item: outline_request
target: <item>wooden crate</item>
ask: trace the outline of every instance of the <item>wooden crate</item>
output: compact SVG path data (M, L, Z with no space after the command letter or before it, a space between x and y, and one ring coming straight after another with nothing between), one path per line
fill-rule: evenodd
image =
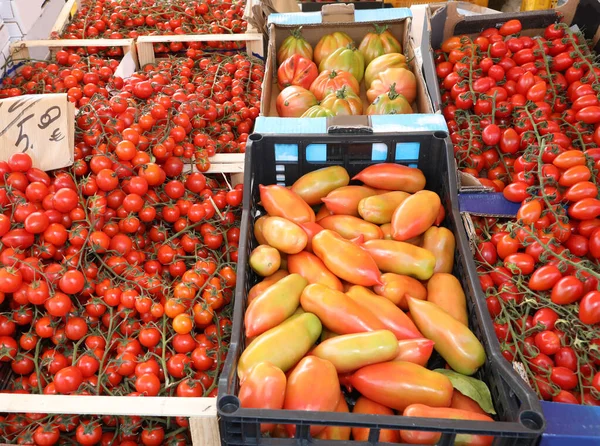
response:
M51 55L57 51L64 48L83 47L121 47L123 52L123 57L130 56L137 69L138 65L137 50L135 44L134 39L98 39L94 40L83 39L79 40L40 40L18 41L11 45L11 56L14 61L30 59L30 49L36 47L46 47Z
M212 35L208 34L202 35L170 35L140 36L137 40L137 45L139 61L139 65L143 66L149 63L154 63L156 59L153 46L154 43L184 42L208 42L212 41L233 42L245 42L247 53L263 57L265 56L263 35L256 30L249 22L246 33L242 34L220 34ZM68 0L60 14L52 30L52 35L58 35L62 34L79 7L80 0ZM244 12L244 17L251 17L253 0L247 0ZM94 46L95 39L85 39L89 42L88 46ZM59 41L69 41L69 39L60 39Z
M227 34L205 35L171 35L139 36L136 42L139 65L142 67L148 64L155 63L157 57L154 51L154 43L160 43L183 42L207 42L214 41L229 42L233 41L246 43L246 53L264 58L264 43L263 35L259 33L246 33L244 34Z
M146 397L114 396L50 395L10 394L3 393L0 398L0 413L29 413L88 415L146 416L163 417L173 417L180 416L189 418L190 430L193 446L220 446L220 438L216 406L216 398Z

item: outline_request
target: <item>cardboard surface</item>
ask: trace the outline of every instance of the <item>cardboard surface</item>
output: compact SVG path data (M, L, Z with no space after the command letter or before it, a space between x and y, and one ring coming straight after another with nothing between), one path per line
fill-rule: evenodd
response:
M47 95L28 95L0 100L0 160L6 160L14 153L27 153L32 157L34 167L47 171L69 166L74 162L74 106L67 98L67 94L49 94Z
M276 99L280 92L277 82L277 66L276 59L277 49L289 35L289 31L301 24L303 37L314 47L323 36L341 30L345 32L359 45L363 37L373 29L373 23L386 24L389 30L402 44L404 53L417 80L417 98L413 106L414 114L406 115L391 115L392 121L397 120L398 124L392 131L401 131L400 128L407 125L410 130L418 129L418 113L433 113L433 108L427 92L424 78L410 37L411 21L411 12L408 8L353 11L353 15L348 14L354 6L342 4L338 5L329 5L320 12L304 14L273 14L269 16L269 42L261 105L261 117L278 117L278 121L263 120L257 123L256 131L272 133L283 126L288 133L296 128L304 128L305 124L300 124L301 118L279 118L276 109ZM335 117L323 125L330 126L344 126L342 117ZM361 97L363 101L363 108L365 111L369 104L366 97L366 91L363 80L361 84ZM321 128L322 124L311 118L315 126ZM290 121L285 124L280 120ZM447 131L445 124L442 131ZM366 119L363 124L367 125Z

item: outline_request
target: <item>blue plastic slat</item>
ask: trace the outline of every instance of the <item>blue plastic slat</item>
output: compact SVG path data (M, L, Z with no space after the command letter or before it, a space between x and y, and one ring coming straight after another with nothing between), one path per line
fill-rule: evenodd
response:
M435 131L448 132L447 126L442 115L436 114L409 114L405 115L387 115L371 116L372 127L374 132L379 133L429 131ZM327 133L327 118L292 118L266 117L262 116L257 118L254 131L257 133L270 134L323 134Z
M255 123L254 133L273 134L312 134L319 133L323 134L327 133L327 118L303 118L305 119L270 117L258 117Z
M439 131L448 132L448 128L442 114L406 114L404 115L377 115L371 116L371 121L375 132L404 132L427 131Z
M541 403L546 421L546 431L543 435L539 446L591 446L600 444L600 407L555 403L542 401Z
M275 144L275 158L277 162L286 161L298 161L298 145L294 144Z
M505 199L502 193L461 193L459 196L459 206L460 212L463 212L482 215L491 215L509 217L514 217L519 209L520 207L520 203L514 203Z
M306 147L306 157L307 161L312 162L325 162L327 159L327 144L311 144Z
M374 143L372 146L372 161L385 161L387 158L388 152L388 148L386 144L382 143Z
M415 160L419 160L420 147L420 143L416 142L412 143L396 143L395 159L396 161Z

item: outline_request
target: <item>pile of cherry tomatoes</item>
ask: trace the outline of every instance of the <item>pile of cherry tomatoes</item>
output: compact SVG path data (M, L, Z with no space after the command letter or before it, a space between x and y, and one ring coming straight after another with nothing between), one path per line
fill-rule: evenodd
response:
M242 153L259 111L263 64L244 54L204 54L199 51L186 57L161 60L124 80L114 75L118 63L76 51L59 51L52 62L27 62L15 77L3 79L0 97L62 92L78 107L75 123L75 163L69 168L46 173L34 167L28 154L17 154L0 164L0 359L1 370L12 374L5 392L47 394L213 397L228 347L239 238L239 222L243 189L221 174L205 175L214 153ZM30 414L6 414L0 417L0 442L23 444L190 445L188 419Z
M510 20L497 29L487 29L475 38L456 36L446 40L436 55L436 66L444 101L443 112L448 124L459 169L477 178L481 184L504 194L505 199L521 204L515 219L474 218L477 246L476 256L481 285L486 294L488 307L505 358L523 368L531 385L542 399L566 403L600 405L600 203L598 191L600 163L600 69L585 37L562 23L548 26L540 37L521 36L522 26L518 20Z
M246 32L247 23L244 19L245 0L175 0L167 2L154 0L84 0L79 3L77 11L61 33L53 33L50 38L63 39L120 39L151 35L238 34ZM197 48L230 50L240 48L240 42L230 42L213 41L197 44ZM155 47L156 52L178 52L190 46L179 41L166 45L162 44Z

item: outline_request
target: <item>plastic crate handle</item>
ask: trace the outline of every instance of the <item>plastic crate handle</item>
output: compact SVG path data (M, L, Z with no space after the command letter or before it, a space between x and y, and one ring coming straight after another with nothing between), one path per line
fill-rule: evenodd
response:
M374 132L370 116L362 115L353 115L349 116L336 116L327 118L327 122L326 126L328 134L373 134Z

